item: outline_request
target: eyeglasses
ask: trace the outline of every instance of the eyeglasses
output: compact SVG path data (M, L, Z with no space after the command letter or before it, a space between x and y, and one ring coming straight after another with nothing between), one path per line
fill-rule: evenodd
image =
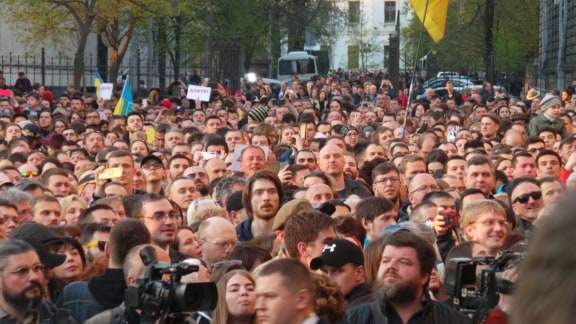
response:
M411 193L417 192L420 191L427 191L431 192L440 190L440 188L436 185L425 185L420 187L419 187L411 191Z
M234 240L227 240L223 241L223 240L218 241L213 241L203 240L203 241L217 246L223 248L227 248L232 247L236 245L236 241Z
M20 175L27 178L30 177L34 177L38 176L38 171L34 171L28 170L26 171L20 171Z
M39 264L31 267L26 267L20 268L14 271L8 272L15 275L16 275L20 277L25 278L29 276L30 272L39 273L43 273L45 269L44 265Z
M540 200L542 197L542 192L536 191L535 192L527 193L519 196L514 199L513 203L520 202L518 203L524 204L529 202L529 200L530 196L533 200Z
M384 178L380 178L374 181L373 184L386 183L386 182L395 183L399 181L400 179L397 177L382 177Z
M163 167L163 165L156 163L152 164L147 164L142 167L143 169L152 171L162 169Z
M195 173L190 173L186 176L189 178L202 178L207 176L208 175L204 172L199 172Z
M106 241L92 241L84 245L85 249L97 248L102 252L104 252L105 251Z
M173 211L168 213L158 212L156 213L152 216L148 217L144 217L144 218L151 219L157 222L162 222L167 220L165 219L170 219L174 221L179 220L180 216L176 211Z

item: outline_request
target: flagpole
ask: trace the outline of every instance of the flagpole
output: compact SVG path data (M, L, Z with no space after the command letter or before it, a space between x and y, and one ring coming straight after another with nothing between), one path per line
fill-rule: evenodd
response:
M419 54L424 32L427 13L430 0L426 0L426 4L424 10L422 21L422 28L421 28L417 44L417 48L414 54L414 58L412 78L411 79L406 109L405 112L403 127L402 135L401 139L405 139L407 122L409 115L410 111L410 107L412 99L411 99L414 91L414 87L416 76L416 71L418 59Z

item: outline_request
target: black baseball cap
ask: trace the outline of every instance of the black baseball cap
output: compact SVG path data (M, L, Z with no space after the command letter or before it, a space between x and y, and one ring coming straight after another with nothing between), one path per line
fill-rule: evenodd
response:
M54 245L63 244L64 241L62 237L58 235L50 228L41 224L35 223L27 223L19 226L12 231L10 235L10 239L18 239L26 242L33 246L44 266L48 268L53 268L62 264L66 259L65 255L49 253L48 245Z
M142 159L140 165L142 167L147 164L151 162L156 162L162 165L163 165L162 158L161 160L158 156L151 154Z
M325 245L320 256L313 259L310 264L310 269L315 270L320 269L323 265L334 267L340 267L348 263L351 263L358 266L364 264L364 258L362 250L360 247L348 240L342 239L336 239L326 244Z

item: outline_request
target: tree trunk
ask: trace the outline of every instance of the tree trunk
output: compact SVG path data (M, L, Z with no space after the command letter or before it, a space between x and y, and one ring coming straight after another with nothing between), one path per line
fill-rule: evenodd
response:
M289 51L303 50L305 43L305 31L307 18L306 15L306 0L292 0L290 11L291 19L293 22L289 23L288 28L288 43Z
M78 40L78 45L74 55L73 80L73 84L76 89L80 88L85 66L84 58L85 54L85 49L89 32L89 27L82 27Z
M158 25L158 67L159 87L162 93L165 93L166 89L166 47L167 37L164 22L159 18Z
M174 19L175 19L174 26L174 59L173 63L174 81L178 80L180 78L181 44L181 37L183 22L183 18L181 15L177 15Z
M485 9L485 46L484 59L486 71L486 80L493 83L494 82L495 66L493 36L494 14L495 0L486 0Z

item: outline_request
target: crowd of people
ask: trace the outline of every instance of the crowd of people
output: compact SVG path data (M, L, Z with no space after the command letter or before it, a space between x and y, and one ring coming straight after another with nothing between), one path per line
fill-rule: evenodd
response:
M0 323L139 323L142 311L124 304L124 292L146 272L140 253L152 246L159 262L185 262L198 266L198 271L181 277L183 283L215 282L219 296L214 310L199 310L188 314L188 321L200 323L467 323L473 320L459 308L447 287L451 260L458 258L494 258L511 249L522 255L559 211L555 207L569 189L576 188L576 138L574 132L576 94L571 86L563 92L540 93L532 88L523 98L512 98L503 91L494 91L489 83L468 93L459 93L448 79L446 96L437 96L432 89L421 89L421 99L408 101L408 90L395 88L383 73L342 73L301 82L296 77L277 86L263 82L243 83L238 91L208 80L198 80L213 88L209 102L187 100L184 82L175 82L170 89L137 89L132 112L123 117L112 114L120 94L107 101L71 87L57 97L42 84L32 84L22 72L16 87L9 87L0 74L0 79L0 163ZM488 323L508 323L516 305L511 292L501 292L484 321ZM554 322L536 316L526 297L519 323L569 323L571 318L558 316ZM509 283L517 284L519 262L509 263L503 276ZM542 250L538 259L528 260L536 267L550 260ZM575 263L568 256L564 268ZM542 295L547 289L532 289Z

